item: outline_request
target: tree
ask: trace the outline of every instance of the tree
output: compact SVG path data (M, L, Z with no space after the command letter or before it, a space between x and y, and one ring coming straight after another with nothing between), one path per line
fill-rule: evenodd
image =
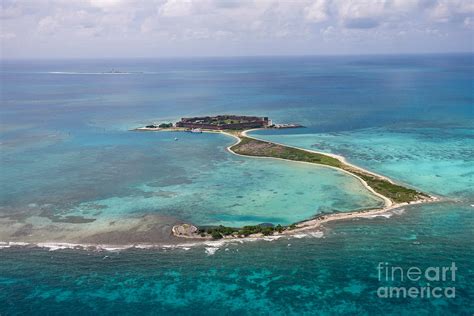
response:
M213 239L220 239L224 237L218 232L219 231L213 230L211 235Z

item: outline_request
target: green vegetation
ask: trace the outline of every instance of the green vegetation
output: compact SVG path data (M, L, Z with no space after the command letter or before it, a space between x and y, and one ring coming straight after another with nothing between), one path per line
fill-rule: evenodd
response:
M293 148L280 145L269 142L257 140L247 137L240 136L241 140L239 144L234 145L231 149L235 152L239 154L251 156L258 156L279 158L289 160L300 161L321 164L341 168L342 164L338 159L325 155L316 153L312 153L301 149Z
M293 148L247 137L240 136L241 142L231 147L234 152L242 155L279 158L289 160L308 162L335 167L342 169L360 177L371 187L378 193L383 195L390 199L394 202L399 203L415 201L421 198L427 197L427 195L412 189L407 188L390 182L385 179L369 174L345 164L338 159L322 154L309 152L301 149Z
M417 191L413 189L408 188L395 184L389 182L389 181L364 173L355 171L351 169L350 172L358 176L368 183L368 185L374 189L377 192L387 197L393 201L397 203L402 203L414 201L424 197L428 197L427 195Z
M164 123L157 125L153 124L149 125L146 125L146 128L169 128L173 127L173 123Z
M214 229L211 233L212 238L215 239L219 239L223 238L223 235L219 232L215 230Z
M216 227L200 228L199 231L200 235L204 237L206 234L210 236L214 239L220 239L226 236L235 235L233 236L245 237L254 234L258 234L260 233L266 236L273 235L274 232L278 232L281 233L289 227L280 225L275 226L263 225L255 225L245 226L241 228L236 228L226 227L221 225ZM290 227L294 228L297 226L293 225Z

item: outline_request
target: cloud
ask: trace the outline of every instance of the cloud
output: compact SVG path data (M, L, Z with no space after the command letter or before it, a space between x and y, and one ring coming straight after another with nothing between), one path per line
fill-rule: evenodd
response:
M231 9L248 6L251 2L251 0L214 0L214 6L218 8L226 8Z
M4 33L5 32L0 32L0 39L4 40L8 40L12 39L16 37L16 34L10 32Z
M374 0L356 1L352 0L342 1L342 0L338 2L337 9L340 21L346 28L365 29L375 28L381 25L392 23L400 23L401 21L410 19L412 14L420 13L418 9L420 5L419 0ZM421 18L419 14L417 18Z
M168 0L165 4L160 7L159 11L160 15L167 17L182 17L191 15L193 10L193 4L192 0Z
M368 29L377 27L381 23L374 18L349 18L344 20L344 25L346 28L361 29Z
M367 43L377 40L410 39L417 37L421 44L424 39L440 34L452 35L451 44L460 46L454 39L465 38L472 43L472 34L468 37L474 23L474 1L466 0L241 0L55 0L29 1L2 0L0 4L0 17L2 21L2 42L15 37L5 46L15 42L30 42L33 47L39 42L72 42L92 47L91 41L99 40L92 45L103 45L102 50L115 52L110 48L113 43L132 42L138 46L155 47L176 47L172 45L208 46L212 43L218 48L224 48L232 42L243 51L260 43L272 53L278 45L291 47L298 41L309 47L321 40L328 39L345 47L351 39Z
M320 33L325 37L329 36L333 34L334 34L335 30L336 29L332 26L329 26L325 28L320 30Z
M326 21L329 17L328 12L328 4L326 0L316 0L309 6L304 9L305 15L305 19L308 21L317 23Z
M118 6L124 2L123 0L89 0L89 2L92 6L105 9L110 8L112 8Z
M51 16L47 16L47 17L41 19L38 23L38 31L39 33L48 34L52 34L56 32L60 25L60 22L55 19L55 18Z
M474 18L470 17L468 17L464 19L463 24L466 28L470 29L474 29Z
M8 6L4 3L2 3L2 5L0 7L0 18L3 19L13 19L19 17L24 13L22 11L19 7L15 6Z
M474 1L468 0L439 0L436 4L430 11L430 16L434 21L443 23L450 22L463 22L467 18L474 16Z

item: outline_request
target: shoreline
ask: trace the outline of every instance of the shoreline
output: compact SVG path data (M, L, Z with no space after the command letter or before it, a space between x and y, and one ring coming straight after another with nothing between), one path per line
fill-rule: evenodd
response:
M363 179L347 170L334 166L306 161L302 161L269 156L256 156L237 153L231 149L242 141L242 137L247 137L256 140L313 153L329 156L337 159L354 169L386 180L391 183L396 183L386 177L349 163L342 156L315 151L262 140L246 134L259 128L242 131L210 130L202 130L203 133L224 134L235 139L235 142L226 147L227 151L235 155L248 158L263 158L276 159L288 162L304 163L334 169L356 178L370 192L381 199L384 205L376 208L325 214L319 214L314 217L300 221L285 227L283 231L273 231L269 236L259 232L244 236L235 234L223 235L221 239L214 239L208 234L201 236L197 230L190 233L178 233L178 227L185 226L197 227L185 222L172 226L170 234L176 240L167 240L152 242L139 242L123 244L103 243L74 242L42 241L37 242L5 241L0 240L0 249L15 247L46 248L50 251L64 249L75 249L99 251L118 251L126 249L166 249L181 248L187 250L193 246L203 245L213 247L217 244L224 243L264 240L270 241L286 237L302 238L301 236L313 235L317 237L323 237L323 224L336 221L348 220L358 218L371 218L379 216L389 217L385 213L407 206L420 204L442 202L443 198L424 193L425 197L410 202L396 203L386 196L377 192ZM162 129L138 128L131 131L164 131L185 132L184 128Z
M392 203L392 205L377 209L364 210L358 211L337 213L333 213L325 215L320 215L313 219L306 220L301 222L297 224L295 229L291 230L291 232L299 232L314 229L318 229L322 224L334 221L351 219L358 218L365 218L380 215L403 207L404 206L408 206L420 204L436 203L442 201L439 198L431 196L432 197L422 200L416 201L409 203Z
M319 154L328 156L339 160L345 164L353 168L364 172L383 179L391 183L395 183L393 180L387 177L353 164L347 161L345 157L340 155L329 153L308 149L284 144L272 141L270 142L274 144L296 149L302 150L307 152ZM246 137L261 141L266 141L253 136L246 134L253 131L262 130L259 128L256 129L252 129L243 131L242 135ZM335 168L343 171L347 171L339 168Z
M377 192L363 179L359 176L347 170L333 166L303 161L285 159L277 157L259 156L243 155L235 152L231 149L242 141L240 135L249 138L303 151L324 155L337 159L348 166L356 170L387 181L392 184L397 184L393 180L387 177L365 169L348 162L345 157L339 155L321 152L287 145L271 141L263 140L253 136L249 136L248 133L262 128L257 128L237 132L237 135L233 133L221 130L202 130L203 133L220 133L235 138L236 142L226 147L226 150L235 155L248 158L269 159L275 159L290 162L307 164L330 168L343 172L358 179L363 186L373 194L382 199L384 203L384 207L365 210L325 214L318 215L314 218L304 220L294 224L296 228L285 230L281 232L274 232L271 237L296 235L303 231L314 230L318 230L322 224L334 221L380 215L405 206L441 202L441 198L433 195L424 193L427 197L414 201L408 202L396 203L386 196ZM174 236L186 239L190 239L211 240L209 236L203 237L194 234L190 236L179 234L175 231L176 225L172 230ZM222 236L222 240L241 240L242 237L230 236ZM261 238L268 237L261 234L253 234L248 236L252 238Z
M380 198L384 201L385 205L384 207L389 207L394 204L389 198L377 192L364 180L360 177L346 170L328 165L311 163L311 162L298 161L286 159L275 157L251 156L239 154L233 151L231 148L239 143L242 140L238 137L229 133L221 132L238 139L238 142L234 144L227 147L228 151L238 156L250 158L260 158L275 159L283 161L287 161L297 163L301 163L311 165L316 165L333 169L347 174L354 177L360 181L364 187L372 193ZM320 152L312 151L296 147L283 145L278 143L272 142L272 143L288 147L302 150L313 153L324 154ZM248 135L245 133L253 130L249 130L241 133L246 137L258 140L262 140ZM354 167L360 170L374 175L375 176L379 176L379 175L371 173L362 168ZM338 158L339 157L335 155L330 157ZM394 182L387 178L386 181ZM380 176L382 178L386 178L381 176Z
M350 220L357 218L365 218L369 219L380 216L402 207L420 204L442 202L442 200L427 200L410 203L405 203L395 204L390 207L378 209L374 209L340 213L322 214L314 218L302 221L296 224L296 228L272 235L266 236L259 234L250 235L245 237L237 237L225 236L221 239L216 240L209 237L175 236L183 240L152 243L109 244L107 243L83 243L46 241L36 242L6 241L0 241L0 250L12 248L46 249L52 251L69 249L71 250L105 252L119 252L125 250L163 250L180 249L186 251L194 247L204 246L207 254L210 255L226 244L241 244L247 242L265 241L269 242L285 238L299 238L309 237L320 238L324 237L323 224L338 221Z

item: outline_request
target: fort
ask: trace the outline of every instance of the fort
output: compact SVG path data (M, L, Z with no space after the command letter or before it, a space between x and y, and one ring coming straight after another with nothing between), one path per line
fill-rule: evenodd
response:
M155 123L147 125L143 127L136 128L137 131L154 130L158 130L179 131L177 130L194 131L199 132L212 130L221 131L240 131L259 128L270 128L277 129L298 128L305 127L299 124L276 124L268 117L233 115L228 115L224 115L208 116L181 118L182 119L174 124L170 122L164 123Z
M188 128L195 129L193 128L216 130L237 130L257 128L263 128L267 127L272 126L272 121L267 117L246 116L230 115L219 115L217 116L209 116L199 117L183 118L174 125L177 127Z

